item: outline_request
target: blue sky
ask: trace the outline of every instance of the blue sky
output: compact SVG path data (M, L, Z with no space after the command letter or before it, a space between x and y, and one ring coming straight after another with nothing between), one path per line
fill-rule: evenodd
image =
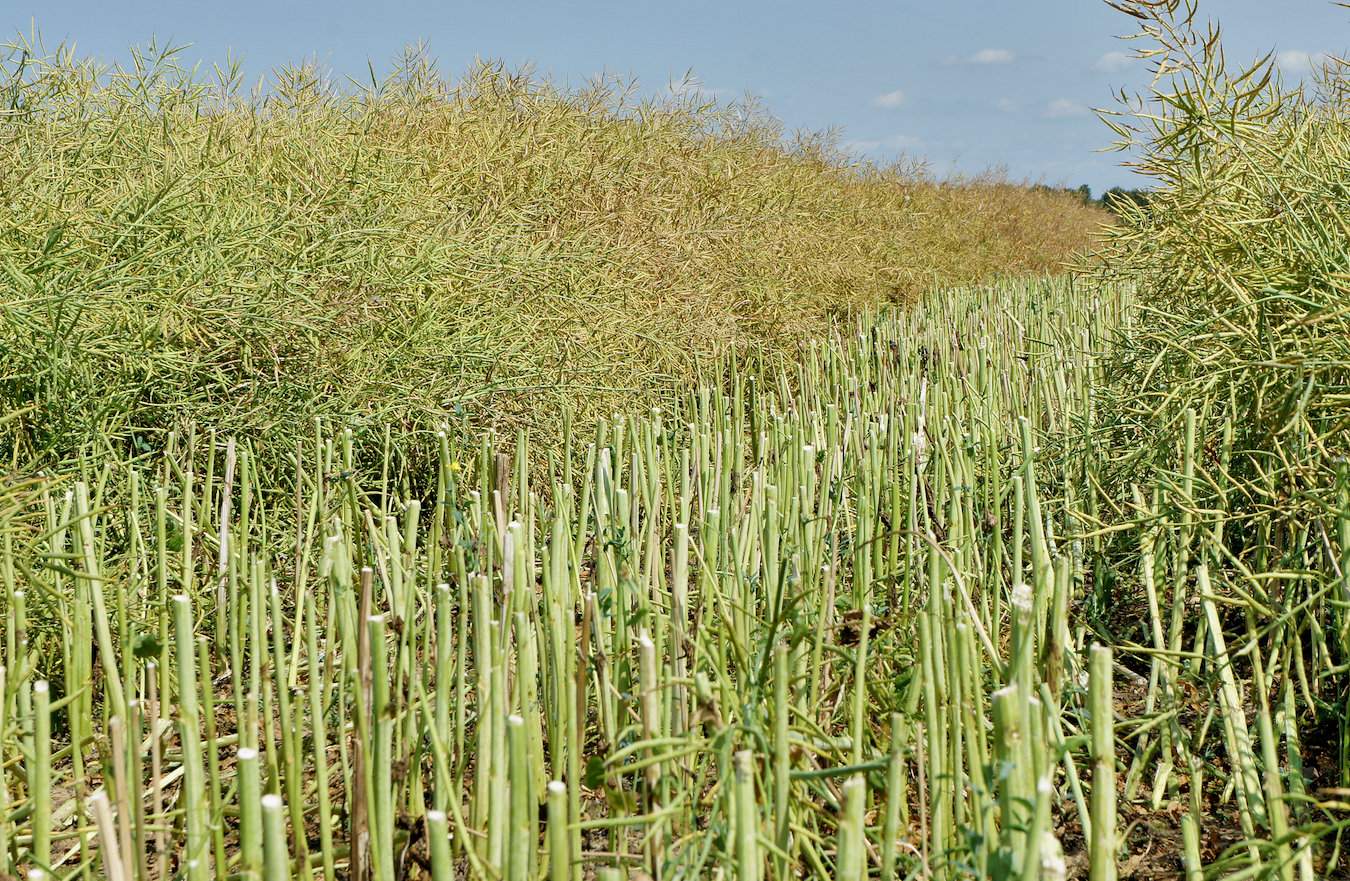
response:
M196 2L8 0L1 23L13 34L36 26L48 44L74 40L82 53L116 61L153 36L162 42L191 43L189 57L213 63L232 50L254 77L280 64L314 58L340 75L365 76L369 60L380 70L408 44L424 40L444 71L457 74L478 58L500 58L512 67L527 64L559 83L579 84L599 73L636 78L645 91L663 90L692 70L704 90L721 99L754 93L790 129L838 129L853 151L882 161L900 154L926 157L935 171L970 173L1001 165L1014 178L1072 185L1089 182L1095 190L1132 181L1115 155L1098 153L1110 134L1088 109L1110 103L1113 88L1145 83L1139 64L1126 59L1117 35L1129 30L1130 21L1098 0L894 0L887 2L768 0L533 2L251 0ZM1245 61L1270 48L1279 49L1288 75L1301 75L1318 52L1344 53L1350 41L1350 13L1327 0L1201 0L1203 12L1224 22L1230 57Z

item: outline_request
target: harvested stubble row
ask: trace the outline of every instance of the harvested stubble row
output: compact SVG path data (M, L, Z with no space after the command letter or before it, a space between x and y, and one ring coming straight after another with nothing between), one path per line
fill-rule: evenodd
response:
M1260 704L1260 759L1241 714L1249 695L1223 644L1219 543L1199 518L1164 536L1192 488L1161 471L1140 516L1113 534L1097 529L1111 504L1092 482L1091 458L1067 442L1092 421L1097 351L1128 315L1124 291L1086 291L1057 280L943 294L927 309L861 324L857 334L810 347L793 377L728 373L691 395L684 413L612 418L543 473L529 473L524 439L459 451L442 439L438 486L427 498L396 498L394 473L378 485L359 476L351 435L316 432L285 488L259 481L252 446L201 434L182 438L159 460L83 463L66 476L10 486L4 512L3 570L7 623L0 724L0 874L121 879L239 877L566 879L644 872L653 877L1065 878L1081 851L1095 880L1109 878L1126 839L1116 825L1117 762L1129 767L1124 797L1153 769L1157 806L1188 787L1190 825L1210 811L1207 763L1231 763L1253 868L1311 861L1311 838L1293 839L1278 776L1252 777L1273 746L1268 706ZM1134 544L1158 645L1093 648L1088 611L1105 605L1107 540ZM1186 729L1183 686L1218 677L1223 744L1206 743L1209 723ZM1138 723L1114 723L1113 688L1137 659L1151 665L1147 705ZM1254 682L1288 682L1289 656L1264 658L1256 640ZM1200 872L1198 836L1187 834L1186 864ZM1197 478L1192 444L1183 480Z

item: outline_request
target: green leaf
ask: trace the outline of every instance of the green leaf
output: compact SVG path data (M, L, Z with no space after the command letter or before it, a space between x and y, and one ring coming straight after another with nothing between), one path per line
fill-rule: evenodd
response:
M604 760L600 757L595 755L588 757L583 776L583 782L586 787L592 789L599 789L604 785L605 775Z
M138 633L132 640L132 653L137 659L144 660L154 659L160 656L162 652L162 644L156 635L148 633Z

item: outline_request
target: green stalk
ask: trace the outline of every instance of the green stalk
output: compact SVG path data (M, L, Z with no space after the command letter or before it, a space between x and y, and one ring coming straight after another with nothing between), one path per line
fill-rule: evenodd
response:
M844 804L838 834L836 876L837 881L864 881L866 869L866 852L864 840L864 815L866 799L866 789L865 778L860 774L855 774L845 781L842 788Z
M209 672L211 668L211 655L209 642L205 636L199 636L197 640L198 660L204 675L202 679L201 702L206 739L205 743L209 804L209 829L211 837L214 872L217 877L224 877L226 873L226 853L222 790L213 685Z
M1093 764L1091 799L1090 881L1115 881L1117 875L1116 784L1112 672L1112 653L1110 648L1094 644L1090 651L1089 680L1089 702L1091 718L1091 749Z
M371 771L372 791L370 795L370 814L373 824L372 849L375 853L374 865L376 881L395 881L394 847L393 740L395 722L391 702L385 620L384 615L372 615L367 620L372 667L371 712L373 735Z
M291 881L291 863L286 841L285 822L285 807L280 796L275 794L266 794L261 799L261 807L265 860L265 878L269 881Z
M507 841L506 870L505 876L508 881L527 881L533 877L532 864L536 845L531 830L531 817L534 807L532 776L528 758L525 723L521 716L513 714L506 719L506 731L509 747L509 782L510 825Z
M195 665L195 640L190 599L180 593L172 598L179 691L179 730L183 754L184 784L181 795L186 804L186 850L184 854L192 881L208 878L208 860L211 856L210 819L206 775L203 767L200 731L199 689Z
M263 821L261 806L262 791L258 751L251 747L240 747L236 753L236 778L240 821L239 825L240 871L246 878L261 879L264 866Z
M33 808L30 823L32 831L31 860L40 868L50 867L52 863L51 848L51 788L51 713L48 681L42 680L32 684L33 729L32 761L28 771L29 792Z
M907 784L907 774L904 757L904 735L905 717L900 713L892 713L891 718L891 734L887 773L886 803L881 846L881 881L894 881L901 824L908 825Z
M455 876L450 847L450 835L447 813L433 809L426 812L425 819L428 839L431 871L433 881L451 881Z
M567 786L560 781L551 781L547 788L547 836L549 860L549 881L571 881L572 875L569 832L567 826L568 809Z
M780 643L775 647L773 680L774 690L773 742L774 758L774 816L776 824L775 841L778 852L775 856L775 877L786 878L789 871L788 861L791 856L790 832L792 811L791 798L791 752L789 734L789 671L787 646Z
M334 822L331 803L327 730L323 692L326 684L327 673L320 667L315 602L305 602L306 651L308 662L308 683L310 718L313 748L314 779L319 813L319 828L321 856L325 881L335 881L334 838Z
M759 815L755 800L754 755L750 750L742 750L735 753L733 760L733 796L735 815L735 856L737 877L738 881L759 881L762 872L758 841L759 833Z

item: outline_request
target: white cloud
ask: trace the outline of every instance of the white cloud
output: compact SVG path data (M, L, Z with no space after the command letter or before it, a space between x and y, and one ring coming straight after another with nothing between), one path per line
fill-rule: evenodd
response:
M861 154L871 153L880 149L883 145L881 140L873 139L864 139L860 140L853 140L847 141L842 144L843 149L848 153Z
M854 140L846 142L841 146L848 152L858 154L874 154L880 152L914 149L921 145L922 141L919 137L905 134L895 134L884 138Z
M1020 104L1011 98L1003 97L996 102L996 106L999 111L1005 113L1017 113L1020 109Z
M1132 57L1129 53L1117 50L1105 53L1094 63L1094 69L1104 72L1113 73L1123 71L1131 65Z
M1052 119L1060 119L1087 115L1090 111L1086 106L1064 98L1060 98L1051 101L1045 106L1044 117Z
M1286 50L1276 53L1276 65L1286 74L1297 76L1304 76L1320 68L1328 60L1329 54L1322 52L1310 52L1302 50Z
M898 149L910 149L919 147L922 143L922 139L916 136L901 134L897 134L886 139L886 146Z
M907 95L902 89L897 89L892 91L879 95L873 99L873 104L878 107L889 109L894 109L903 105L907 100Z
M968 63L982 65L1008 64L1015 60L1015 56L1013 52L1007 49L997 48L986 48L978 51L967 59Z

